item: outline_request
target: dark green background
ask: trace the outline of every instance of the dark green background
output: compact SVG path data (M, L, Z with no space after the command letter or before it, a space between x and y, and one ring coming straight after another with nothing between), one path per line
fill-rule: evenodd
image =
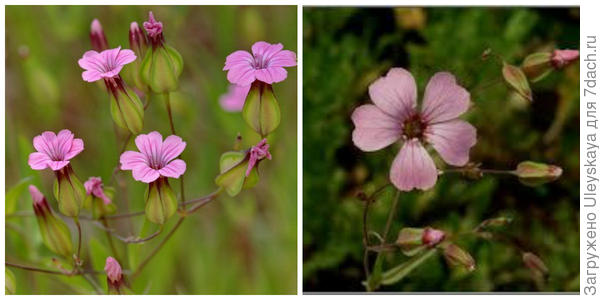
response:
M521 253L508 245L471 238L462 239L457 243L475 258L478 267L471 273L448 267L440 256L428 260L401 282L383 289L387 291L579 291L579 115L579 68L577 63L532 85L534 100L531 104L511 97L502 81L500 60L491 58L483 62L480 55L489 47L509 63L518 65L529 53L556 48L577 49L579 44L579 8L326 8L304 7L303 130L303 227L304 291L363 291L362 204L355 196L360 190L369 194L387 182L390 165L398 150L397 145L372 153L361 152L351 141L352 124L350 116L355 107L369 102L368 85L392 67L402 67L411 71L418 84L420 97L429 78L437 71L451 71L471 93L474 108L462 117L478 128L478 140L471 152L471 159L487 168L512 169L521 161L532 160L560 165L564 172L558 181L534 188L521 185L514 177L502 176L473 181L454 175L442 176L432 191L402 193L389 239L394 240L400 228L432 226L453 233L468 231L484 219L499 216L511 216L514 220L507 232L522 249L538 254L550 270L546 284L536 285L521 260ZM394 190L389 187L370 212L369 228L382 233ZM384 269L390 268L407 259L396 251L385 256ZM443 162L438 159L437 166L444 167Z

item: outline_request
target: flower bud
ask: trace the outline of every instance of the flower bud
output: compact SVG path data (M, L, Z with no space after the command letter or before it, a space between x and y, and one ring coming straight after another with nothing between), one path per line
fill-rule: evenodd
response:
M527 77L532 82L536 82L542 79L548 75L553 69L551 62L551 54L547 52L541 52L528 55L523 62L521 68Z
M439 230L429 227L425 228L403 228L400 232L396 241L396 245L400 248L403 253L408 256L412 256L418 253L422 250L426 248L430 248L434 247L440 243L445 238L445 234L443 231Z
M423 244L430 248L435 246L445 239L445 234L443 231L431 228L432 227L426 227L423 233L422 240Z
M148 22L144 22L144 28L148 34L149 40L152 46L146 53L143 61L141 65L140 73L142 81L155 93L165 93L175 91L178 87L178 79L183 69L183 60L180 54L173 48L165 44L164 38L162 32L162 23L155 20L151 11Z
M247 124L255 131L263 137L267 136L279 126L281 117L280 108L277 100L273 92L272 85L257 80L253 82L243 107L242 115Z
M477 230L491 229L496 228L502 227L511 223L513 219L506 217L499 217L497 218L487 219L482 222L477 226Z
M518 176L520 181L525 185L531 186L535 186L550 182L555 180L559 178L562 174L562 170L559 166L551 165L529 161L525 161L518 164L517 169L513 173Z
M124 282L124 280L121 267L117 260L109 256L106 260L104 270L107 276L107 280L108 290L109 294L121 294L120 289Z
M5 268L5 294L7 295L11 295L15 294L16 290L16 279L13 273L7 268Z
M518 67L508 64L505 61L502 71L503 76L505 80L512 89L520 96L525 99L529 101L533 101L531 90L527 78L521 69Z
M147 51L148 45L148 39L145 33L140 28L136 22L132 22L130 26L129 35L129 39L130 47L135 53L137 57L144 58ZM149 91L149 88L143 81L140 73L142 62L141 58L126 66L124 70L127 78L133 83L135 87L142 91L147 92Z
M173 191L168 182L168 178L160 176L157 180L150 182L146 194L146 204L145 211L147 219L156 224L163 224L177 211L177 199Z
M563 50L558 50L558 49L553 51L551 59L552 66L556 69L560 69L572 63L578 59L579 57L579 51L577 50L571 50L567 49Z
M470 254L454 244L450 243L450 244L446 245L444 249L444 256L448 264L455 266L461 266L465 267L467 271L471 272L471 271L475 270L475 262L473 258L472 258Z
M108 188L104 188L100 177L90 177L84 184L87 196L84 203L84 207L91 210L93 219L99 219L107 215L112 214L116 212L116 206L112 203L111 199L114 193L112 189Z
M271 159L271 155L268 150L269 146L266 139L264 139L256 145L245 151L231 151L222 154L220 161L220 173L215 180L215 183L219 186L225 189L230 196L235 196L244 188L252 188L258 181L257 164L266 158Z
M534 275L539 276L544 276L548 273L548 269L544 263L539 257L534 254L530 252L525 252L522 256L523 261L526 267L530 269Z
M66 224L59 218L55 217L45 198L35 186L31 185L28 187L33 201L33 206L37 221L41 234L43 242L52 252L65 257L69 257L72 253L73 246L72 245L70 232Z
M143 123L144 111L142 102L134 91L125 85L120 76L115 76L104 80L107 88L110 92L111 100L111 112L113 119L117 125L125 129L128 129L131 133L136 134L140 133L143 127Z
M94 50L100 52L109 48L107 40L100 22L96 19L94 19L91 24L90 38L92 47Z
M79 215L79 212L85 198L85 191L83 186L75 174L70 164L55 172L56 180L54 183L54 195L58 202L59 206L59 211L66 216L75 217Z

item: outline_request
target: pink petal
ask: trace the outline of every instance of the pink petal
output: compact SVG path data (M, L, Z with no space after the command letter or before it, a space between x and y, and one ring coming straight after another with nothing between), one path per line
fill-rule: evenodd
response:
M134 61L135 61L136 57L135 53L131 50L127 49L122 49L117 55L116 61L117 65L123 66Z
M141 134L136 137L135 141L136 145L142 154L146 155L147 158L158 158L162 147L162 137L159 132L154 131L147 134Z
M101 77L104 78L110 78L114 77L119 74L123 67L122 65L118 65L120 66L116 66L110 70L106 72L101 74Z
M61 169L70 163L68 162L70 161L50 161L46 163L48 164L48 165L52 170L57 171Z
M352 120L355 126L352 136L354 144L363 151L376 151L388 146L398 140L402 134L402 122L385 113L375 105L367 104L359 107L355 109L352 115Z
M256 79L264 82L268 84L271 84L276 82L280 82L286 79L287 75L287 71L282 67L268 67L270 68L256 70L255 73Z
M160 175L167 177L178 178L185 172L186 168L186 164L183 160L179 159L176 159L171 162L167 165L159 170Z
M435 165L432 159L420 142L415 138L405 143L397 155L392 164L390 175L390 179L395 186L400 190L405 191L409 191L415 188L423 190L429 189L435 185L438 173Z
M293 52L288 50L284 50L279 52L269 59L268 64L269 67L292 67L297 65L297 61L296 54Z
M455 166L464 166L469 160L469 149L474 146L476 142L476 129L467 122L457 119L428 126L425 132L425 138L437 151L448 164Z
M65 157L65 160L69 160L71 159L84 150L84 144L82 140L82 139L77 138L72 140L71 148L70 149L67 153Z
M127 151L123 153L120 155L121 170L132 170L137 167L142 166L140 165L148 166L148 162L145 155L139 152L131 151Z
M456 118L469 109L470 95L468 91L456 83L455 77L451 74L447 72L438 72L432 77L428 83L425 91L422 112L422 117L425 122L432 123L442 122Z
M39 152L34 152L29 155L28 163L32 169L37 170L42 170L47 168L48 167L48 163L52 161L51 160L45 153Z
M99 72L95 70L87 70L82 73L82 79L87 82L93 82L101 79L102 78L102 74Z
M388 114L398 118L401 122L412 115L415 111L416 105L417 94L415 81L413 77L409 72L402 68L393 68L388 71L386 76L378 79L369 86L369 94L371 99L380 109Z
M228 87L228 92L219 98L219 102L222 108L227 111L234 112L238 112L242 110L247 96L252 85L245 86L241 86L233 84Z
M34 148L39 152L46 153L44 154L51 155L53 152L53 142L56 138L55 132L47 131L39 135L35 137L34 136L33 142Z
M240 50L234 52L227 56L225 64L225 66L222 70L228 70L234 67L239 66L249 66L253 64L254 59L250 53L246 51Z
M283 49L283 45L281 43L273 44L268 43L263 41L260 41L253 44L252 48L252 52L254 57L260 56L266 61L268 60Z
M135 180L143 182L148 183L155 181L160 175L158 171L149 167L145 165L138 165L138 166L132 169L132 174Z
M171 135L165 139L165 140L162 144L162 150L161 154L162 160L165 164L177 157L182 153L186 146L186 143L182 141L180 137L175 135Z
M101 65L100 54L94 50L90 50L85 52L82 58L78 60L78 63L81 68L88 70L101 70Z
M227 78L231 83L244 86L249 85L256 79L255 74L255 69L250 65L237 65L228 70Z
M58 152L58 156L66 160L70 159L66 157L70 150L72 146L74 135L72 132L66 129L62 129L57 135L57 137L55 141L56 145L56 151Z

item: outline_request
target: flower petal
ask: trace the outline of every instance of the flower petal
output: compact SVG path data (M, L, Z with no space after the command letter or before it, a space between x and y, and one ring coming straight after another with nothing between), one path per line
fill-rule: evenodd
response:
M162 146L162 136L156 130L147 134L141 134L136 137L135 142L137 146L141 153L145 155L147 159L154 159L159 158L160 153Z
M145 155L139 152L131 151L127 151L123 153L120 155L121 170L133 170L133 169L142 165L148 166L149 164L147 160Z
M287 50L282 50L271 57L268 61L268 66L271 67L292 67L297 65L297 60L296 55L294 52Z
M101 79L102 78L102 74L99 72L95 70L87 70L82 73L82 79L87 82L93 82Z
M402 134L402 123L393 117L385 113L375 105L367 104L359 107L355 109L352 115L352 120L355 126L352 136L354 144L363 151L376 151L388 146L399 139Z
M464 166L469 160L469 149L474 146L476 142L476 129L466 121L456 119L451 121L439 123L428 126L425 132L425 138L437 151L444 160L449 164L455 166Z
M66 161L62 160L64 161L50 161L47 163L50 168L55 171L57 171L61 169L70 163L68 162L70 161Z
M121 66L123 66L132 62L137 58L135 54L132 50L126 49L122 49L124 50L119 51L116 58L116 65Z
M261 56L264 61L268 61L270 59L283 49L283 45L281 43L273 44L268 43L263 41L260 41L253 44L252 48L252 52L254 57Z
M456 83L456 79L451 73L445 72L437 72L430 80L427 85L424 96L422 112L422 117L425 122L432 123L438 123L456 118L469 109L470 95L468 91Z
M415 112L417 95L416 84L412 75L406 70L402 68L393 68L388 71L386 76L378 79L369 86L369 94L372 101L383 111L401 120L408 118Z
M167 165L159 170L160 175L167 177L178 178L185 172L186 168L186 164L183 160L179 159L176 159L171 162Z
M45 153L49 156L53 154L53 143L56 138L56 134L55 133L50 131L46 131L39 135L35 137L34 136L33 142L34 148L39 152Z
M45 153L39 152L34 152L29 155L28 163L33 170L42 170L47 168L48 167L48 163L52 161L51 160Z
M432 159L420 142L415 138L405 143L397 155L392 164L390 175L391 182L400 190L405 191L409 191L415 188L423 190L429 189L435 185L438 173L435 165Z
M268 67L270 68L256 70L255 73L256 79L264 82L268 84L271 84L276 82L280 82L286 79L287 75L287 71L282 67Z
M71 147L69 151L67 153L65 157L65 160L69 160L71 159L84 150L84 144L82 140L82 139L77 138L72 140Z
M149 167L146 165L138 165L138 166L132 169L132 176L133 176L135 180L143 182L148 183L155 181L160 175L158 171Z
M161 154L163 165L165 165L172 160L181 154L186 147L186 143L182 141L181 137L174 135L169 135L162 144L162 150Z
M70 150L72 146L74 135L71 131L67 129L62 129L57 135L57 137L55 141L56 145L56 150L59 156L58 157L65 159L63 160L67 160L70 158L66 158L66 157Z
M243 50L239 50L234 52L227 56L225 64L223 70L229 70L234 67L239 66L250 66L254 60L253 56L248 52Z
M252 85L241 86L233 84L228 87L228 92L219 98L219 102L222 108L227 111L234 112L238 112L242 110L247 96Z
M230 83L244 86L249 85L256 79L255 74L255 69L250 65L237 65L228 70L227 77Z

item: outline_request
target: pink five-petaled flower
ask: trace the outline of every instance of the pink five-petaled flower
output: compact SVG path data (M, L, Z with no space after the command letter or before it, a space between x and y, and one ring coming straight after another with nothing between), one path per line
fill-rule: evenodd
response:
M266 138L260 141L257 145L250 148L249 154L249 161L248 166L246 172L246 177L250 175L251 170L254 168L258 161L262 160L262 159L266 158L270 160L273 159L269 151L269 145L267 144L267 140Z
M180 159L174 159L182 153L186 146L180 137L173 135L169 136L163 141L160 133L154 131L147 134L142 134L136 137L135 141L136 145L140 152L130 151L125 152L120 156L121 170L132 170L132 174L135 180L147 183L157 180L160 176L178 178L186 171L186 163Z
M103 190L103 186L102 179L99 177L90 177L84 184L85 189L87 195L94 195L94 196L103 200L105 204L110 204L111 202L110 198L108 198L105 194Z
M577 50L569 50L571 49L559 50L558 49L553 51L551 58L551 62L553 66L557 69L560 69L565 66L571 63L579 58L579 51Z
M421 109L417 111L417 89L414 78L409 72L401 68L393 68L385 76L375 81L369 88L370 97L374 104L362 105L354 110L352 117L355 127L352 135L354 144L363 151L377 151L399 140L404 142L391 167L390 180L399 190L409 191L415 188L425 190L434 186L439 174L431 157L423 146L430 143L448 165L463 166L469 161L469 149L476 144L476 129L468 123L457 118L469 108L470 102L469 92L456 83L456 79L452 74L445 72L436 73L427 84Z
M246 86L257 80L270 84L283 81L287 76L287 71L283 68L296 66L296 54L288 50L282 50L284 46L280 43L272 44L262 41L258 41L252 47L252 54L243 50L236 51L227 56L223 70L228 70L227 79L232 83L242 86Z
M38 152L31 153L29 156L28 162L31 168L35 170L41 170L46 168L50 168L54 171L57 171L69 164L70 160L78 154L84 149L84 143L80 138L75 139L73 133L66 129L62 129L57 136L54 132L46 131L39 135L33 138L33 143L34 147Z
M86 69L82 74L83 81L92 82L102 79L109 79L117 76L123 67L125 65L132 62L136 59L136 56L132 50L126 49L121 50L121 46L116 48L104 50L100 53L93 50L85 52L82 58L78 62L81 68Z
M110 256L106 259L105 267L104 269L108 278L111 283L116 283L120 281L122 277L122 270L120 265L117 260Z
M231 84L228 89L228 92L224 94L219 98L219 102L221 106L225 111L234 112L238 112L242 110L247 96L251 87L251 85L246 86L242 86L234 84Z

